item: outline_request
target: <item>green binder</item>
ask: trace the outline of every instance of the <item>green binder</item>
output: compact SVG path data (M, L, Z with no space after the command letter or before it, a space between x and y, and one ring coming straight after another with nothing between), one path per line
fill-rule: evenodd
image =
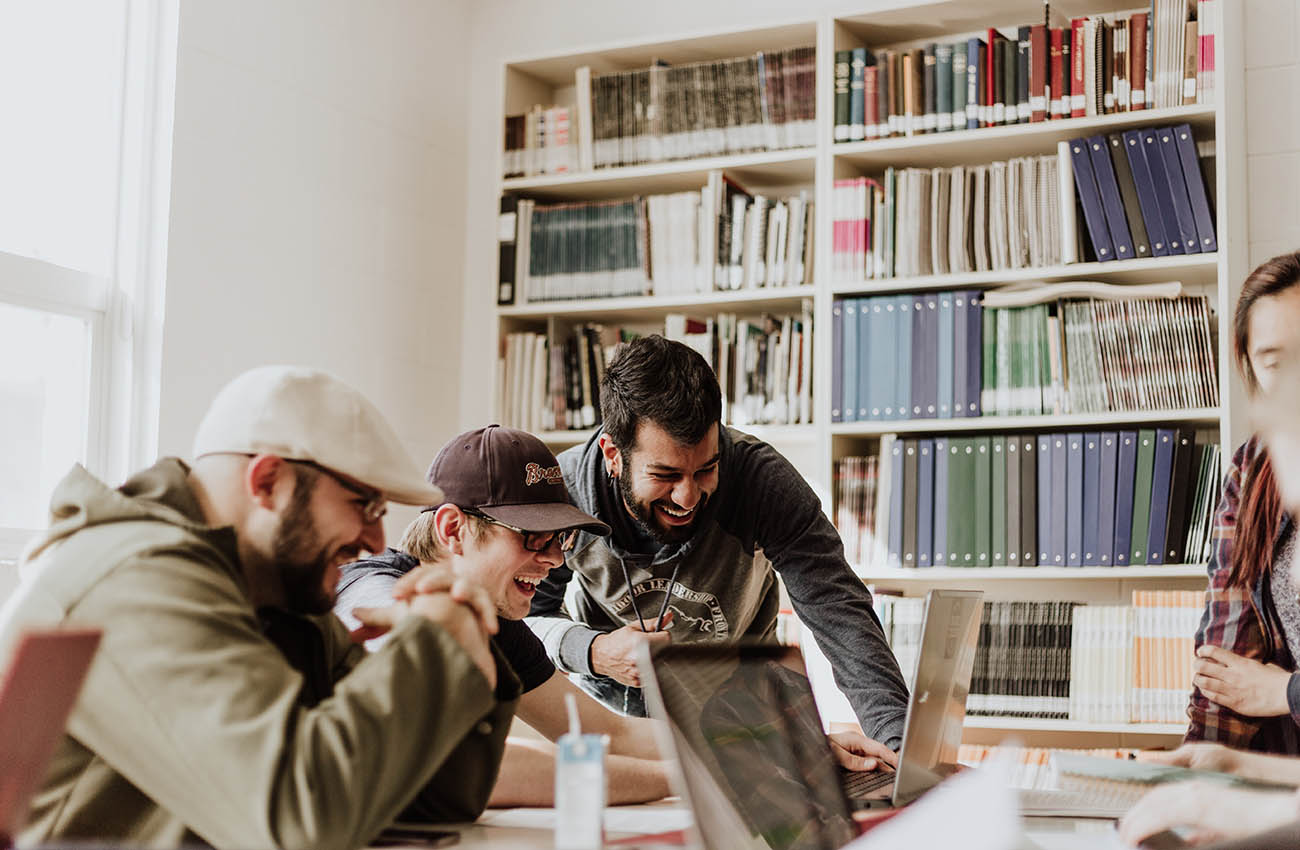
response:
M1004 566L1009 564L1008 551L1006 511L1007 505L1007 461L1005 449L1006 441L1003 436L996 435L990 438L991 482L991 539L990 566Z
M973 566L975 553L975 477L974 448L972 438L952 438L949 443L948 535L949 563L953 566Z
M1145 549L1149 528L1152 484L1156 435L1155 429L1143 429L1138 432L1137 456L1135 472L1133 520L1129 566L1135 566L1148 563L1148 554Z
M991 474L992 462L991 441L988 436L974 437L971 441L974 446L974 495L972 509L973 513L975 558L972 562L974 566L985 567L990 566L992 517L991 512Z

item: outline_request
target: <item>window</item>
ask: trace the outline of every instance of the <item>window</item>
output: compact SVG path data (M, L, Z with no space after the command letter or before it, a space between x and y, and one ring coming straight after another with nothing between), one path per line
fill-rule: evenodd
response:
M75 462L112 481L151 459L155 449L159 341L151 331L161 307L161 287L176 43L176 0L47 0L7 5L0 28L0 102L4 102L6 129L0 136L0 560L12 559L35 532L46 526L50 491Z

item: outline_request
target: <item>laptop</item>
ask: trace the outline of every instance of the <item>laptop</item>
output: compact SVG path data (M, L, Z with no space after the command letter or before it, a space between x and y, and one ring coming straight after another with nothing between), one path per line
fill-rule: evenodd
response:
M642 683L651 715L667 721L659 726L662 750L676 754L679 767L678 792L691 809L704 846L711 848L764 848L768 850L834 850L858 834L844 780L826 738L799 651L792 647L696 644L669 645L651 657L647 649L640 660ZM886 784L867 793L887 805L903 806L955 772L982 608L981 591L932 590L927 596L915 688L910 696L898 770L885 776Z
M11 846L24 822L31 799L40 786L55 748L64 733L67 719L75 703L101 637L99 629L28 630L20 635L0 683L0 849Z

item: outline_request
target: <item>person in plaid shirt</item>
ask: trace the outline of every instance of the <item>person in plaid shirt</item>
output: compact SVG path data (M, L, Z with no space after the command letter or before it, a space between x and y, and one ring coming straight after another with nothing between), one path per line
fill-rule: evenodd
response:
M1269 453L1255 436L1237 450L1226 478L1214 525L1214 546L1208 566L1207 605L1195 638L1194 685L1188 708L1190 724L1184 740L1217 742L1233 748L1300 755L1300 675L1295 674L1300 648L1300 599L1296 593L1295 558L1300 546L1291 517L1282 507ZM1280 369L1300 356L1300 256L1299 252L1273 257L1254 270L1244 283L1233 318L1234 352L1239 370L1251 395L1268 394Z

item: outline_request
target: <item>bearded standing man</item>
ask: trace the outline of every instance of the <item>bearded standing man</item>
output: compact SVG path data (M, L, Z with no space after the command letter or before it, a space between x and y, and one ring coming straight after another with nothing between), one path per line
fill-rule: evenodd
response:
M646 714L635 661L641 643L774 640L779 601L776 575L780 574L801 621L813 631L873 748L865 752L895 764L906 715L907 689L872 607L870 594L845 562L841 541L810 487L782 455L765 443L721 424L721 391L709 364L691 348L655 335L622 345L608 366L599 388L603 426L584 444L558 455L567 488L578 507L611 526L608 538L582 532L564 560L538 587L528 621L560 670L579 674L579 685L615 709L634 716Z

